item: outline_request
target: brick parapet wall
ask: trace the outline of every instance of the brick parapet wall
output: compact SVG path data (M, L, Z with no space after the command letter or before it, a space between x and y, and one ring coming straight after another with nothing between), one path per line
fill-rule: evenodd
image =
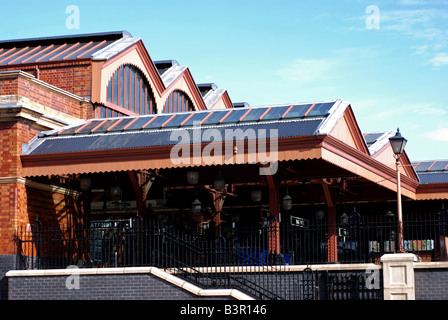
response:
M8 73L0 73L0 99L3 95L7 97L14 96L23 97L46 108L54 110L78 119L88 119L93 117L93 107L89 100L84 99L70 91L66 90L62 87L58 87L52 83L39 80L22 72L12 72ZM81 82L86 80L78 80ZM80 76L81 78L86 76Z
M43 63L32 65L24 65L5 67L0 67L0 72L4 71L21 70L32 75L38 79L48 83L54 86L84 98L91 99L92 85L92 65L90 60L77 61L52 63Z

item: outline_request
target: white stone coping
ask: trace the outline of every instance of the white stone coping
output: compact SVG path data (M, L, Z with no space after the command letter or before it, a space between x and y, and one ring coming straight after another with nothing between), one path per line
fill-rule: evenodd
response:
M440 262L418 262L414 263L414 269L429 269L444 268L448 268L448 261L444 261Z
M206 297L219 296L229 296L239 300L253 300L255 299L236 289L203 289L167 272L155 267L127 267L123 268L78 268L58 269L36 270L11 270L6 273L6 277L22 277L45 276L59 276L82 275L99 275L122 274L129 274L144 273L151 274L189 292L198 296Z

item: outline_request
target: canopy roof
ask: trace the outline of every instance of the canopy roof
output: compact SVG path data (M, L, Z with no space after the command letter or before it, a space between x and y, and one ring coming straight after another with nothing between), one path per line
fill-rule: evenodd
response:
M111 32L84 34L69 36L62 36L39 38L23 39L0 41L0 65L4 66L59 61L64 61L80 59L107 59L109 51L116 51L112 48L118 47L122 50L124 45L128 46L141 39L133 38L127 31L120 31L116 32Z
M31 144L25 155L119 149L177 145L179 139L170 139L173 130L183 130L192 137L195 128L219 130L219 135L209 136L201 134L201 140L195 142L206 143L211 142L218 137L222 137L222 141L255 139L259 138L259 134L266 134L266 139L270 138L271 129L276 129L277 138L307 136L311 136L319 133L319 128L334 110L340 105L341 100L291 105L282 105L259 107L252 107L179 113L100 119L92 119L78 125L66 127L60 130L41 133ZM244 134L234 134L237 129L242 130Z
M448 183L448 160L431 160L427 161L423 161L412 163L418 175L421 184L429 184L434 183L438 184L443 183Z

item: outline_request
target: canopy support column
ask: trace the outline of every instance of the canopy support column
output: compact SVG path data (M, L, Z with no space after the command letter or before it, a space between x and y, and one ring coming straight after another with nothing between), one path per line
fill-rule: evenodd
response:
M327 252L328 258L328 262L338 262L337 241L337 226L336 207L327 182L323 181L322 184L324 192L326 202L327 206L328 218L328 237L327 241L328 253Z
M150 189L155 178L156 177L147 171L142 171L138 172L132 171L127 171L132 184L134 190L136 194L136 198L137 216L144 218L144 213L146 209L146 203L147 195Z

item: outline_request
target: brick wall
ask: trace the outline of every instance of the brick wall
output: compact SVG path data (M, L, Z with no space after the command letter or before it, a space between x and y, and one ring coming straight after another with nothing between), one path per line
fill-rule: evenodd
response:
M29 78L15 74L11 74L11 77L3 75L0 79L0 96L7 95L18 95L30 99L30 101L35 102L46 107L80 119L87 119L93 117L93 107L89 102L71 98L65 95L50 89L44 83L37 81L33 78ZM91 88L91 81L86 79L91 76L87 70L82 69L72 73L79 77L76 81L73 87L65 85L59 88L72 93L81 97L90 97L90 94L87 95L86 86ZM50 83L51 76L42 80L55 86L61 85L58 81L63 82L66 77L55 73L54 78ZM82 93L84 96L77 94ZM54 80L61 78L60 80ZM76 90L72 88L78 88Z
M67 276L49 276L27 277L12 277L8 278L8 284L9 288L8 295L8 300L37 300L41 299L46 300L54 299L59 300L188 300L203 299L165 281L151 274L118 274L114 275L80 275L79 285L79 289L67 289L66 284Z
M15 254L15 249L13 238L14 234L18 228L32 222L36 216L45 221L46 216L60 223L62 223L82 215L75 198L66 194L39 191L25 186L25 181L22 177L22 166L20 156L22 152L22 145L30 142L42 128L36 128L32 120L14 112L9 112L9 109L3 109L0 115L0 151L1 155L0 164L0 254ZM9 73L0 75L0 96L6 97L6 102L11 97L23 97L32 102L27 108L33 108L32 103L36 103L46 108L55 110L68 116L85 119L93 116L93 109L91 104L76 97L52 88L46 84L31 77L18 73ZM31 202L28 202L30 196Z
M16 256L14 255L0 255L0 300L7 300L8 298L8 279L5 275L9 270L13 270L16 269Z
M46 190L41 190L34 188L28 187L26 188L27 200L27 205L28 209L27 212L30 222L33 222L38 217L44 226L64 225L76 225L83 222L84 212L82 203L76 196L54 192Z
M44 81L61 89L65 90L81 97L91 99L92 83L92 66L90 61L72 61L74 62L60 63L55 63L35 65L4 67L0 68L0 72L2 71L21 70L34 76L38 79Z
M416 300L448 300L448 268L443 269L414 269L415 285Z

